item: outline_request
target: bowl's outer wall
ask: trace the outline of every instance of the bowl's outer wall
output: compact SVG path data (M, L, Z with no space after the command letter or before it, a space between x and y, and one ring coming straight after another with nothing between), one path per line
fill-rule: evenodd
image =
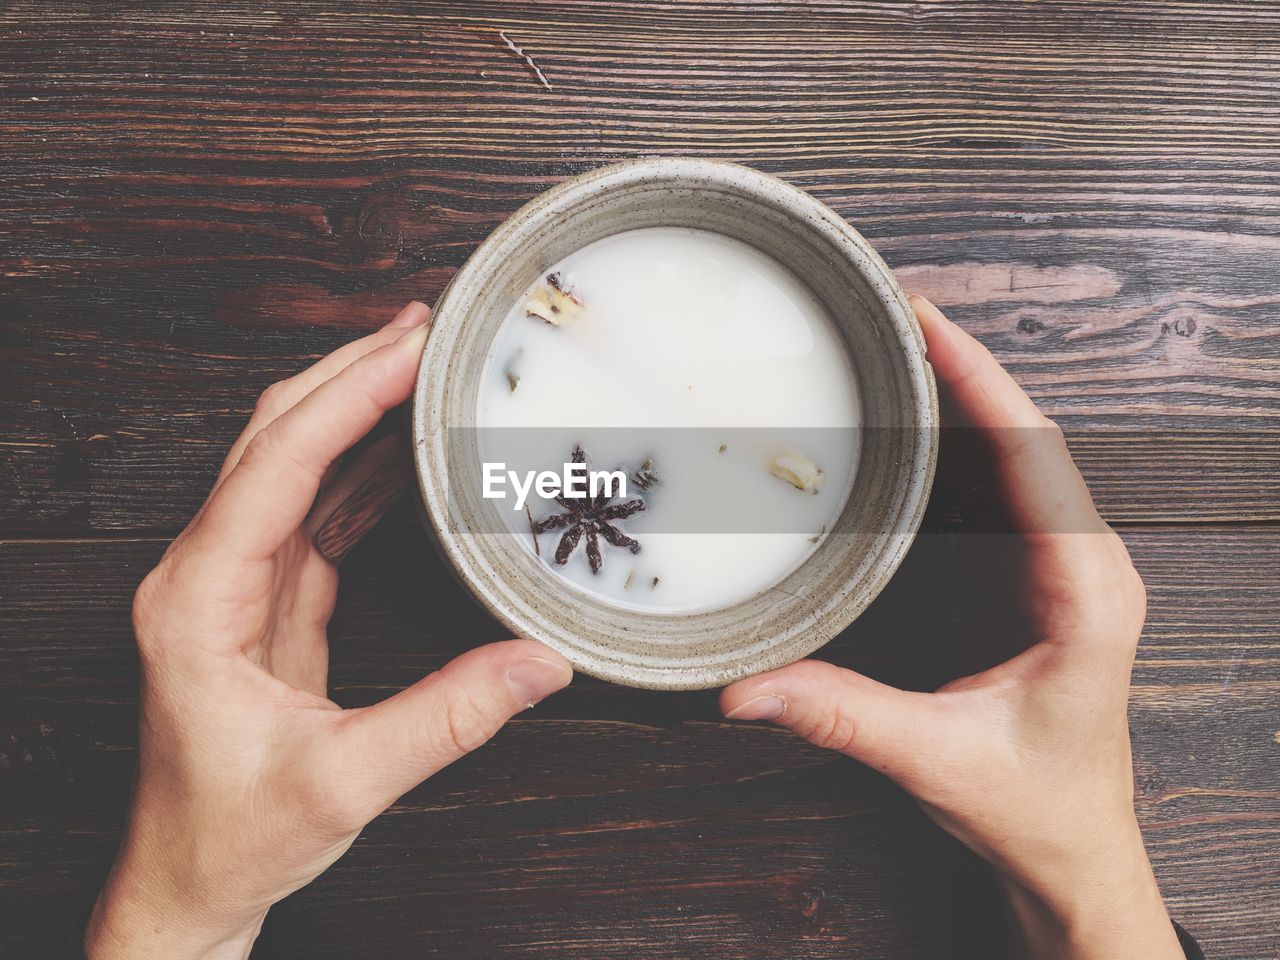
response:
M663 158L605 167L565 182L530 202L492 233L455 276L437 302L414 396L413 427L415 461L427 516L439 547L481 603L515 634L546 642L586 673L628 685L665 689L710 688L800 659L830 640L864 610L898 567L921 521L937 460L937 396L922 337L905 297L883 260L842 218L808 194L749 168L712 161ZM866 425L875 428L864 432L858 474L841 518L808 560L773 588L729 608L692 614L636 613L570 589L512 537L466 533L472 517L493 506L480 498L480 460L473 429L475 420L480 379L495 336L515 299L542 273L572 251L611 234L647 226L682 226L713 230L754 245L802 277L822 301L846 344L860 389Z

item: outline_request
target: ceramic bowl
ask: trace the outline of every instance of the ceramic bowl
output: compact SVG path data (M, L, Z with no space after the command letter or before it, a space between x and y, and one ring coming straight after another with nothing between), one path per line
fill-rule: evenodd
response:
M622 684L659 689L707 688L794 662L828 642L863 611L897 569L917 530L932 483L937 443L937 400L922 337L904 294L881 258L846 221L808 193L741 165L668 157L623 163L570 179L525 205L490 235L456 274L436 304L414 396L413 431L417 472L427 520L442 553L474 596L515 635L539 640L563 654L582 672ZM477 534L467 526L493 503L482 499L481 465L474 428L480 380L490 349L510 306L537 277L574 250L621 231L654 226L702 228L750 243L803 278L828 311L849 351L860 389L865 425L857 475L839 520L806 561L773 588L730 607L697 613L640 612L622 609L567 586L514 537Z

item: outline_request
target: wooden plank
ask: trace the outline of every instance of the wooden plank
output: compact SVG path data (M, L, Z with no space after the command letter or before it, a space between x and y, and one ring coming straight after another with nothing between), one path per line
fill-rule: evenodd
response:
M1275 148L1280 63L1263 40L1280 35L1280 3L1066 2L1032 11L1023 3L622 4L580 0L518 4L391 3L357 14L335 1L285 3L277 12L188 0L157 15L143 8L114 10L111 18L17 2L0 10L0 278L1 412L9 426L0 448L0 531L78 534L96 530L176 530L197 504L260 389L383 320L411 296L430 301L486 233L528 198L570 174L631 155L688 154L738 160L784 176L830 203L875 243L908 286L932 296L995 351L1049 413L1064 422L1107 516L1123 521L1280 519L1280 288L1273 265L1280 242L1280 159ZM501 40L501 30L534 56L553 86L549 92Z
M389 956L821 958L954 956L959 943L998 957L981 938L997 917L981 867L926 823L906 798L878 777L772 729L725 724L716 713L714 693L660 694L582 680L513 724L490 745L412 793L374 825L330 874L274 911L257 956L342 958L370 948ZM1171 909L1221 958L1253 960L1280 950L1274 905L1280 893L1280 796L1274 776L1280 716L1280 527L1124 530L1150 593L1150 615L1135 671L1131 712L1140 814ZM32 957L67 930L69 911L86 906L111 856L127 794L134 746L135 663L128 619L130 592L165 546L160 540L0 541L0 948ZM351 555L331 633L333 696L348 706L383 698L472 645L501 637L502 631L459 590L421 534L405 524L385 524ZM955 628L956 534L923 536L882 598L822 655L892 682L928 688L949 676L940 655ZM940 602L920 603L922 583Z

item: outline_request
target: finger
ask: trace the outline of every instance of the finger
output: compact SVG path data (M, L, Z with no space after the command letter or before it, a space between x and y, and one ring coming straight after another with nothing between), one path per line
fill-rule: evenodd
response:
M940 737L939 706L932 695L898 690L854 672L824 662L808 660L734 684L721 691L720 706L728 720L769 720L787 728L817 746L841 752L898 780L909 779L913 770L934 750Z
M394 342L405 330L426 323L431 311L424 303L414 301L402 309L390 323L374 333L346 344L329 354L298 374L273 384L262 394L248 423L227 454L215 485L220 484L236 465L248 444L256 433L307 396L310 392L356 360L383 346Z
M486 742L513 716L571 683L572 669L563 657L533 640L512 640L471 650L409 688L374 706L350 711L342 718L335 755L342 771L358 771L361 792L369 801L368 817L375 815L423 780Z
M1086 485L1072 459L1060 429L1040 413L1032 401L982 344L949 321L935 306L921 296L911 296L911 302L924 333L928 348L927 357L936 375L943 416L950 431L974 429L980 437L994 490L989 491L1019 533L1103 532L1106 528L1098 515Z
M321 554L336 565L371 530L410 485L412 470L403 439L398 435L389 435L370 445L341 470L332 481L322 483L321 492L305 523L313 542Z
M191 535L246 559L260 559L273 553L297 530L311 508L324 472L336 458L376 425L385 412L409 398L428 331L425 325L412 329L392 344L383 346L353 362L259 432L248 445L238 464L211 498Z

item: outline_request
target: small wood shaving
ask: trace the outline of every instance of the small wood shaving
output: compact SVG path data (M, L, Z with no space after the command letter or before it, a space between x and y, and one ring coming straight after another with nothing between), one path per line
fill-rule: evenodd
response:
M543 72L533 59L503 31L499 31L499 36L510 51L523 60L532 71L539 82L548 91L552 91L552 86Z

